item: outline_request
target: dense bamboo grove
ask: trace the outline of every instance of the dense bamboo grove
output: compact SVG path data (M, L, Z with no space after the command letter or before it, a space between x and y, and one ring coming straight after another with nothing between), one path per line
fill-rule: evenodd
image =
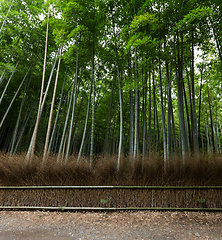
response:
M52 158L59 164L67 163L71 155L75 156L77 162L83 157L88 158L91 168L100 159L97 155L103 153L117 158L117 170L121 169L121 156L127 155L129 164L133 167L140 158L142 170L148 158L151 162L153 154L158 153L163 160L166 169L169 162L181 158L184 164L190 163L189 157L196 157L198 166L199 156L203 154L216 155L221 154L221 119L222 43L222 23L221 19L222 3L218 0L185 0L181 1L149 0L130 1L120 0L66 0L60 1L0 0L0 150L6 153L12 158L21 152L26 152L26 157L22 158L27 165L37 156L44 166Z

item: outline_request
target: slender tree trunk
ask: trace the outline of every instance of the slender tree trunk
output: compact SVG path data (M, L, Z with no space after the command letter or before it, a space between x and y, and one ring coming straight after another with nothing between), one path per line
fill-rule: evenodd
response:
M56 59L55 57L54 63L52 67L50 75L47 86L45 92L43 99L41 103L40 111L39 116L39 121L40 121L44 107L46 100L46 99L49 89L53 74L56 64ZM35 137L35 129L34 129L31 140L29 146L28 153L26 154L29 154L29 158L28 159L26 155L26 163L28 163L30 157L32 145ZM43 89L40 89L40 96L41 94L41 90Z
M108 149L108 141L110 140L109 138L109 134L110 130L109 132L110 126L110 120L112 105L113 89L113 83L112 81L112 86L110 98L109 109L107 123L106 127L106 131L104 143L104 153L108 153L109 152Z
M192 52L191 69L191 79L192 97L192 107L193 125L193 129L194 147L195 153L198 158L199 156L199 142L198 138L197 123L196 111L195 100L195 96L194 79L194 61L194 33L192 30Z
M146 152L146 133L147 129L146 124L146 119L147 103L147 83L148 75L146 70L145 75L145 82L143 98L144 101L143 106L143 160L142 167L144 167L145 158Z
M118 56L116 42L115 43L116 53L117 69L118 81L119 89L119 93L120 109L120 134L119 143L118 160L117 169L119 172L120 166L120 161L122 146L122 142L123 136L122 138L123 132L123 112L122 95L121 91L120 74L119 67Z
M209 86L208 89L208 99L210 114L211 129L211 133L212 143L213 151L214 153L216 149L215 147L215 143L214 132L214 128L213 123L214 125L213 120L213 113L212 109L210 96L209 93Z
M218 51L219 57L222 64L222 46L220 44L220 40L218 39L219 37L217 33L217 31L214 26L213 23L214 25L213 21L214 22L211 18L210 20L211 24L211 28L213 31L213 33L216 44Z
M177 140L175 130L175 125L174 120L173 109L172 102L171 100L170 109L171 107L172 119L172 124L173 134L173 138L174 152L176 158L177 155Z
M70 112L71 111L72 101L73 99L76 86L76 82L74 81L70 98L67 112L66 117L65 124L63 129L62 138L60 144L59 150L57 158L57 162L59 162L62 158L63 160L64 151L66 142L67 132L68 125Z
M95 68L95 21L93 24L93 31L92 54L92 89L92 117L91 134L90 151L90 166L93 167L94 155L94 151L95 151L94 147L95 125L95 100L96 96L95 87L95 74L94 76ZM93 20L95 20L95 7L94 9L94 13ZM94 5L94 0L93 3Z
M19 61L17 61L17 63L8 81L1 95L0 101L0 105L4 96L8 86L16 70L19 63Z
M76 119L74 125L72 133L71 144L72 148L71 146L71 151L73 151L74 140L75 138L75 133L77 125L79 118L80 113L82 108L82 103L83 105L84 98L82 98L81 101L78 111ZM76 95L76 100L75 100L77 103L78 92ZM79 84L78 86L78 91L79 89Z
M70 89L69 88L65 97L64 97L62 109L61 115L60 113L61 118L64 118L64 112L66 115L66 121L67 119L67 113L65 113L69 111L70 95ZM60 155L61 154L60 150L57 151L56 148L58 144L58 140L60 136L61 122L60 123L57 131L56 140L54 146L55 152L59 153L60 151ZM64 128L63 126L62 136L63 140L62 140L63 142L65 137L63 136L64 134ZM58 119L56 119L54 125L54 129L56 126L56 122L57 124ZM73 82L71 82L70 87L73 87ZM60 139L59 150L60 149L61 141ZM66 81L66 77L68 76L66 74L65 78L64 81ZM51 140L52 142L52 137L53 135L52 133ZM63 85L65 84L63 81ZM67 74L67 71L66 69L66 73ZM59 161L58 158L57 161ZM65 124L64 127L66 124L65 122ZM61 95L62 97L62 94ZM57 113L58 115L58 112Z
M193 154L194 150L194 141L193 134L194 136L193 131L193 109L191 88L190 83L188 69L186 68L188 84L188 88L189 104L190 104L188 107L188 102L186 96L187 96L186 92L184 98L186 106L185 106L186 108L187 116L191 116L186 119L190 118L189 119L189 120L187 124L188 128L189 137L188 139L188 143L190 143L190 149ZM185 87L184 85L184 89L185 91ZM190 110L189 108L190 105Z
M45 74L46 66L47 49L48 43L48 36L49 22L50 12L50 8L49 6L48 13L48 17L46 33L45 53L44 60L43 72L42 81L41 91L40 96L38 112L36 122L35 128L33 134L33 138L30 144L30 146L26 156L26 161L24 162L28 163L30 158L32 158L34 155L35 146L37 134L40 118L40 114L42 102L44 87Z
M14 1L15 0L12 0L11 4L8 11L6 15L6 17L5 17L0 30L0 35L1 33L3 28L6 22L6 20L11 9L12 5Z
M19 146L25 130L25 128L28 122L32 112L33 112L34 109L38 99L38 95L36 95L36 97L28 114L26 117L21 129L19 132L17 142L16 140L16 144L12 153L12 157L15 154L18 148L18 146ZM31 127L30 128L31 130Z
M159 145L160 137L159 128L159 124L158 111L156 97L156 90L155 77L155 73L153 70L153 109L154 107L153 112L153 134L152 147L152 151L157 152L160 150ZM151 135L152 137L152 133L151 131Z
M218 137L217 124L217 116L214 124L214 129L215 141L215 145L216 153L218 154L219 151L218 146Z
M178 57L177 72L177 80L178 98L179 117L180 134L181 138L181 146L183 161L184 161L188 154L188 150L187 135L185 127L184 111L183 94L183 36L181 36L181 45L179 42L179 34L177 35L178 41L177 39L178 43L177 42L178 52L177 50Z
M139 131L138 132L138 139L137 143L138 141L137 147L138 145L138 151L137 151L139 154L140 145L141 133L143 125L142 122L143 124L143 115L144 109L143 111L144 107L144 97L145 99L144 92L144 88L143 86L143 90L142 105L141 114L140 114L138 109L138 120L140 119L138 126ZM139 105L139 99L140 101L139 93L139 89L138 92L138 107Z
M200 89L199 100L199 107L198 122L198 137L200 141L200 126L201 112L201 107L202 93L202 87L203 83L202 85L203 79L203 69L200 69L201 77ZM202 148L204 147L202 144Z
M94 142L95 126L95 84L94 67L94 53L93 51L92 64L92 122L91 135L90 152L90 166L93 167L94 150Z
M167 154L166 147L166 139L165 122L165 116L163 102L163 97L162 76L161 63L159 58L159 73L160 85L160 89L161 105L162 117L162 121L163 137L163 147L164 161L165 169L166 167L167 161L167 157L166 152Z
M0 130L2 126L8 113L11 108L11 107L14 102L14 101L16 98L21 88L29 73L33 64L34 63L31 63L29 68L27 72L26 73L26 74L23 79L18 88L12 100L11 101L11 102L6 111L3 117L1 122L0 123Z
M26 99L26 95L27 85L28 85L26 80L25 88L23 93L23 97L22 99L20 108L18 116L16 123L16 124L13 134L12 142L10 150L10 156L14 155L13 154L15 143L17 136L19 124L21 116L22 111L24 104L24 103ZM30 79L31 81L31 78Z
M221 142L222 129L220 120L219 122L219 124L220 136L219 141ZM220 154L222 152L221 149L221 147L220 148ZM221 144L220 142L220 147L221 145Z
M114 116L113 125L113 135L112 133L113 137L112 146L112 151L113 155L116 154L116 145L115 147L116 143L116 125L117 113L116 115L117 111L117 104L115 104Z
M71 138L72 134L74 118L76 104L77 98L77 88L78 72L78 61L79 61L78 57L78 53L77 51L76 63L76 67L75 80L74 79L75 83L74 82L75 88L73 94L73 106L71 120L69 131L67 144L65 158L65 159L66 164L68 159L70 148Z
M1 75L0 80L0 86L1 86L6 75L6 70L5 68Z
M93 167L94 153L94 139L95 123L95 85L94 68L94 46L93 48L92 65L92 81L91 79L92 83L92 122L91 135L90 152L90 166Z
M78 156L77 162L79 162L82 155L84 144L85 146L85 140L87 128L88 121L90 110L91 101L92 89L93 83L91 79L91 81L90 90L88 102L87 112L86 117L84 129L83 134L82 140Z
M216 123L216 130L218 141L218 153L221 154L221 149L220 136L218 125L218 120Z
M148 146L149 156L150 156L152 151L151 147L152 141L151 124L151 116L152 118L151 112L152 114L151 109L151 95L152 97L151 88L151 72L149 75L149 105L148 110L149 108L148 113L149 111L148 126ZM153 76L153 84L154 82L154 74ZM154 101L155 103L155 100Z
M52 142L54 138L56 127L60 111L62 101L63 97L63 93L66 80L67 76L67 73L68 69L66 69L66 72L65 77L63 83L62 90L60 96L59 104L58 109L54 123L53 129L52 131L50 140L47 152L47 154L48 156L51 150ZM61 115L63 115L62 113Z
M190 124L189 108L188 106L187 97L186 90L184 86L183 85L183 89L184 97L185 107L187 119L188 135L189 142L191 150L192 152L193 150L193 143L192 132ZM192 119L192 116L191 117Z
M138 74L137 69L137 49L135 49L135 124L134 141L134 161L135 163L135 159L137 154L138 145L137 147L138 139L138 98L137 81L137 72ZM134 162L133 165L134 167Z
M113 32L115 39L115 47L116 61L117 73L119 89L119 93L120 111L120 133L119 142L118 159L117 168L118 172L120 168L120 161L122 148L123 134L123 108L122 97L121 88L120 73L119 64L118 55L116 39L116 34L115 30L114 21L113 13L112 12L113 28Z
M166 149L167 153L167 158L169 159L171 154L172 144L171 145L172 140L171 127L171 120L172 116L171 107L172 102L171 93L171 84L172 66L172 62L171 65L170 74L169 71L169 67L168 60L166 60L166 72L168 83L168 97L167 102L168 100L167 109L168 109L167 112L167 145Z
M130 93L130 137L129 148L130 160L132 164L133 158L134 149L133 142L134 137L133 133L134 135L133 129L134 131L133 126L133 118L134 120L133 114L134 110L132 109L134 108L133 103L133 90L131 85ZM129 58L128 68L129 70L129 77L131 81L131 84L133 83L132 80L131 68L131 64L130 57Z
M52 118L54 106L55 99L57 86L59 74L61 60L62 50L62 45L60 48L60 54L58 64L56 77L54 87L53 97L52 99L50 113L49 117L48 126L46 137L45 145L44 147L43 160L42 162L43 164L46 163L47 157L47 153L49 140L51 129Z
M206 133L207 143L207 151L209 155L211 152L210 145L209 132L208 127L209 123L208 122L208 118L207 121L205 125L206 127L205 126L206 131L205 129Z

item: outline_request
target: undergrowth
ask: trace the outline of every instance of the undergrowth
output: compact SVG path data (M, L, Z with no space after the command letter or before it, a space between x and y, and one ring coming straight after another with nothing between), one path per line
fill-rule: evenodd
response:
M164 166L163 158L156 154L144 159L144 164L141 156L132 164L129 157L122 156L120 169L117 172L117 156L101 155L95 158L93 169L90 166L88 160L83 157L78 164L75 156L70 156L67 163L62 162L58 163L56 157L50 157L45 165L41 165L41 158L36 157L32 159L29 164L25 165L25 154L16 155L12 159L6 154L0 152L0 185L4 186L43 185L98 185L154 185L165 186L163 185L190 186L204 185L206 186L213 185L215 186L222 185L222 156L213 156L203 155L197 158L191 157L183 161L179 158L175 160L169 160L167 166Z

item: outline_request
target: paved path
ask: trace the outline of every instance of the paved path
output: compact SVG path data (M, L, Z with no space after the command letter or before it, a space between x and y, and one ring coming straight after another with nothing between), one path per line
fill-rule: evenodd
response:
M73 239L77 240L90 239L121 239L127 240L142 239L155 239L159 240L168 239L222 239L222 213L184 212L156 212L152 211L112 213L95 213L49 212L13 211L0 211L0 239L19 240L29 239L34 240L40 239L44 240L66 240Z

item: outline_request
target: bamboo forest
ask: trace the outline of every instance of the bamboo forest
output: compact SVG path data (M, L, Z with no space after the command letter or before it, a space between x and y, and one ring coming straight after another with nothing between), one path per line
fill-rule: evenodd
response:
M222 154L222 0L62 0L0 0L0 173L0 184L13 172L20 172L12 182L27 177L39 183L34 177L37 170L60 179L60 183L65 184L64 176L89 177L100 172L101 183L107 178L116 180L115 184L120 184L121 179L131 179L133 183L144 176L140 184L148 184L148 179L164 181L170 177L180 184L183 178L191 176L203 184L221 184ZM63 168L63 173L57 173Z

